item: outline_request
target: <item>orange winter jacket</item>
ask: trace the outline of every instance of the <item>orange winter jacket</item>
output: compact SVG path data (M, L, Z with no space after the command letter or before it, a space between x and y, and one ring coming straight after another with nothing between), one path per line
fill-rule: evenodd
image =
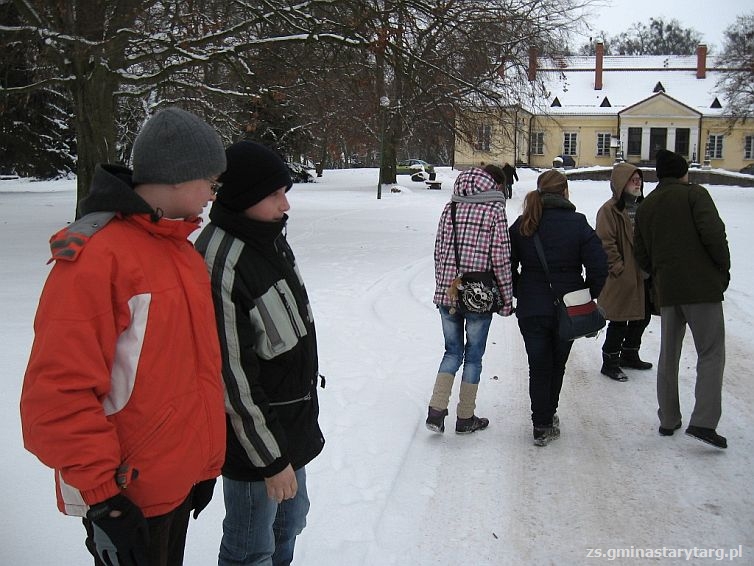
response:
M21 395L22 430L26 448L56 471L58 507L65 514L83 516L92 505L121 492L139 506L146 517L160 516L179 506L197 482L218 476L224 459L225 422L220 353L208 276L202 259L187 238L200 221L157 219L147 214L115 215L90 237L74 234L76 223L64 231L62 249L53 247L55 263L43 290L35 321L35 337ZM128 466L126 491L115 483L116 469Z

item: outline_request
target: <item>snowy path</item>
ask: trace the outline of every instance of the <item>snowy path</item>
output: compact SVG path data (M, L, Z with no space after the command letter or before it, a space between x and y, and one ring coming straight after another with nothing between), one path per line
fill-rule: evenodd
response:
M754 193L738 188L722 188L714 193L729 233L733 255L733 282L725 300L728 357L720 432L728 437L731 448L721 452L679 433L668 439L657 434L654 372L629 371L628 383L615 383L599 374L601 339L577 341L571 354L561 401L562 438L542 449L531 444L526 356L515 319L495 317L486 353L477 412L492 419L489 429L466 437L453 433L457 387L453 391L446 435L429 434L422 423L443 348L439 317L431 301L433 290L432 250L438 215L449 196L454 172L440 169L443 191L430 191L408 181L408 190L375 200L374 170L327 171L318 184L294 186L289 235L310 294L317 323L322 373L329 379L321 395L321 419L327 442L324 453L307 468L312 510L296 550L298 566L583 565L601 561L587 557L591 549L744 549L740 564L754 564L754 453L752 445L754 382L751 372L754 300L754 267L750 262ZM66 193L11 194L0 189L0 229L10 244L0 248L0 310L4 317L0 342L0 369L11 387L0 401L5 458L0 466L0 497L7 509L0 519L0 565L88 564L79 521L61 516L54 507L52 474L22 448L18 419L18 394L31 340L31 320L47 269L47 238L71 217L73 184ZM219 487L214 500L189 529L186 566L206 566L215 563L223 513ZM606 196L603 182L572 183L572 198L591 221ZM684 347L681 394L684 419L691 414L695 360L690 335ZM713 564L716 559L632 559L614 559L613 564ZM659 319L654 319L646 334L642 355L655 362L659 347ZM518 214L523 194L536 175L524 170L507 211L511 220ZM31 541L36 557L27 560Z
M357 390L361 403L371 400L363 410L341 407L364 420L339 439L352 459L344 478L333 478L315 462L311 474L322 472L320 481L343 486L363 466L373 469L363 505L341 506L336 514L328 504L320 509L322 519L332 525L316 543L309 538L301 547L301 558L315 557L324 564L409 565L435 564L439 555L446 564L585 564L590 549L633 548L735 548L752 545L752 489L743 471L752 468L744 437L751 418L750 371L744 384L732 376L726 384L726 405L722 431L728 435L733 449L722 454L679 433L668 439L657 436L654 372L630 371L631 382L618 384L599 375L601 340L579 340L572 353L561 403L563 438L543 450L531 445L526 357L515 320L496 317L490 337L478 405L479 413L492 418L490 429L469 438L452 433L457 383L445 436L429 434L422 424L442 346L438 317L428 302L432 289L431 244L424 235L425 259L404 263L407 254L370 257L380 270L358 301L357 316L361 348L371 344L363 358L372 374ZM749 329L749 322L733 320L729 333L729 374L736 374L753 351L738 328ZM693 391L693 346L689 338L685 347L683 397L685 415L690 414ZM645 356L656 361L659 344L659 319L654 319L646 335ZM394 226L401 227L417 219L401 217L401 213L415 214L410 203L389 212ZM370 261L365 258L349 271L370 279ZM508 205L512 218L521 204L515 199ZM410 231L404 231L405 247L413 251ZM359 247L351 231L344 241ZM351 219L361 228L367 226L361 220ZM427 222L433 230L437 215ZM376 441L381 450L368 449Z

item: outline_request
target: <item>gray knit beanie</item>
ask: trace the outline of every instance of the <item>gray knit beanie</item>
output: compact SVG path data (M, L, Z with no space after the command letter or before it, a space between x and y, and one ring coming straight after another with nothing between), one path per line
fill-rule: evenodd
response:
M134 184L154 183L159 184L175 184L198 179L212 179L221 174L226 168L226 158L222 141L215 130L196 115L176 107L168 107L158 112L148 120L137 136L133 146L132 155Z

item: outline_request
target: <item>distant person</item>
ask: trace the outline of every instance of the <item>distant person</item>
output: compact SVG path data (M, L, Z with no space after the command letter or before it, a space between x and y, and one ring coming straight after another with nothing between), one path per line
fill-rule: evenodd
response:
M507 183L507 178L505 173L502 168L493 164L488 164L483 167L484 171L488 173L495 181L497 188L505 197L507 200L507 193L506 189Z
M725 361L725 328L722 301L730 280L730 256L724 224L708 191L703 186L688 183L688 164L682 156L662 148L656 154L656 170L659 183L639 207L636 215L635 254L641 268L652 275L661 317L661 348L657 371L657 387L659 426L660 435L671 436L682 424L678 387L679 363L686 326L691 329L698 358L696 368L695 405L685 433L719 448L727 448L727 439L716 432L721 413L722 386Z
M289 205L286 194L293 184L287 166L275 152L252 141L241 141L226 149L228 168L220 178L222 186L209 214L210 222L197 239L197 249L203 254L211 279L223 358L222 374L226 387L227 455L222 474L226 510L218 566L263 564L288 565L293 559L296 538L304 529L310 504L307 492L305 467L323 450L324 439L318 423L319 408L317 390L319 377L316 333L311 307L294 255L285 236Z
M456 416L455 432L465 434L488 428L489 419L475 415L476 401L482 368L482 362L493 313L462 312L457 301L449 291L455 279L464 273L474 271L492 271L504 307L497 313L504 317L512 314L512 298L508 228L503 196L491 174L479 168L471 168L460 173L455 182L451 202L447 203L440 217L434 251L436 285L433 302L437 305L441 319L445 348L429 404L426 425L429 430L442 433L445 429L444 420L448 413L448 406L456 373L463 365ZM456 208L455 231L453 226L452 211ZM458 251L458 267L456 263L455 247L456 243Z
M506 177L506 199L512 199L512 194L514 179L517 181L519 180L515 167L506 162L503 167L504 172Z
M543 172L537 179L537 189L528 193L525 198L523 212L510 227L511 251L511 264L519 329L524 340L529 366L529 386L534 445L545 446L560 436L560 419L556 413L567 361L573 342L559 338L555 300L569 292L588 287L593 298L598 297L607 276L607 260L600 240L583 215L577 212L569 197L567 177L562 173L554 169ZM551 276L552 290L535 246L535 235L539 236ZM586 274L586 282L582 276L583 270Z
M41 296L35 322L35 337L21 395L22 431L26 448L54 470L59 510L68 515L84 517L88 546L96 565L174 566L182 563L190 510L195 518L211 499L224 457L225 433L220 351L209 280L204 263L187 237L200 226L202 209L215 198L216 179L226 168L225 150L216 131L192 113L172 107L159 111L144 124L133 145L133 171L118 165L97 165L89 195L80 202L81 218L52 237L52 268Z
M599 305L609 323L602 349L602 361L601 373L614 380L623 382L629 378L620 367L644 370L652 369L652 364L640 359L639 352L643 334L651 319L651 311L649 299L649 275L639 267L634 254L634 221L637 209L643 198L643 174L636 166L623 162L613 166L610 182L612 197L601 206L596 215L596 231L601 240L608 259L608 277L598 299Z

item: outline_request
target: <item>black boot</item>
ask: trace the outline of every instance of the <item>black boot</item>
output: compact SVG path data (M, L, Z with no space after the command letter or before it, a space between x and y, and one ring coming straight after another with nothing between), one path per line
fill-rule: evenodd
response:
M622 367L631 368L641 370L648 370L654 367L652 363L641 360L638 352L638 348L627 348L623 347L620 356L619 365Z
M610 353L602 352L603 364L600 372L614 380L623 382L628 380L627 375L620 369L619 364L620 352Z

